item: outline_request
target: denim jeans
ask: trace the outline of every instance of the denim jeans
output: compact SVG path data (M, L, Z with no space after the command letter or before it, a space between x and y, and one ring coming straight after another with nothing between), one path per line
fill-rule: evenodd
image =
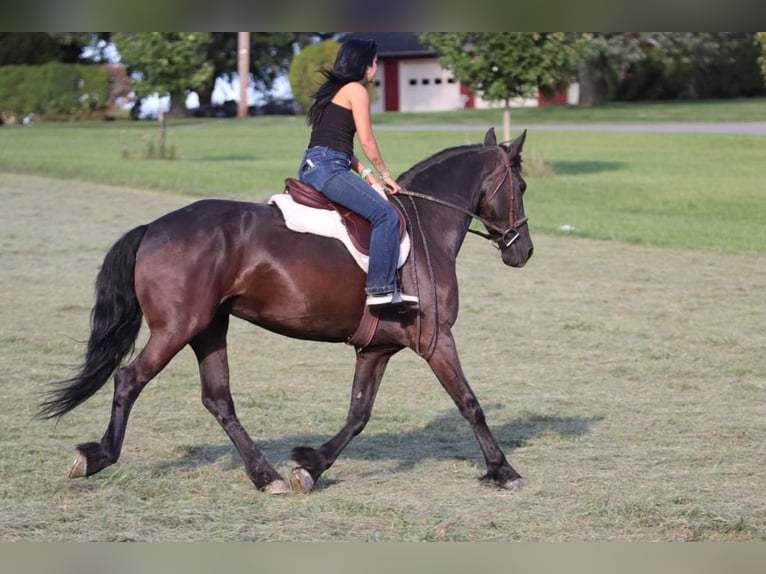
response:
M371 225L371 233L369 251L369 263L365 289L367 295L390 293L396 288L396 272L399 254L398 217L393 206L361 178L351 172L351 157L347 154L328 147L317 146L307 149L298 169L298 179L316 188L332 201L341 205L367 219Z

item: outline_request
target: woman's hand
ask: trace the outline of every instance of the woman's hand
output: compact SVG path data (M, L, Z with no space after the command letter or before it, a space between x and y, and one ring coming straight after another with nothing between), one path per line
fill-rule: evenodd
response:
M386 187L392 194L396 194L397 192L401 190L401 186L390 176L383 178L383 182Z

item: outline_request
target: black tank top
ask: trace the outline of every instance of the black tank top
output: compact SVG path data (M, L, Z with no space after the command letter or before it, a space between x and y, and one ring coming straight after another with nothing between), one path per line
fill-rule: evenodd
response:
M330 102L325 108L319 121L313 124L309 143L309 147L320 146L325 146L353 155L353 140L356 129L351 110L334 103Z

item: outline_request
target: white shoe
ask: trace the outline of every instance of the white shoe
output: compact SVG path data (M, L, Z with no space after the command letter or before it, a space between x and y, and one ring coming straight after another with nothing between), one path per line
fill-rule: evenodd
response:
M406 305L417 306L419 302L418 297L404 294L398 291L385 294L376 294L367 296L366 303L369 306L398 305Z
M367 306L371 306L388 305L393 302L393 293L388 293L386 294L371 294L367 296L366 301Z

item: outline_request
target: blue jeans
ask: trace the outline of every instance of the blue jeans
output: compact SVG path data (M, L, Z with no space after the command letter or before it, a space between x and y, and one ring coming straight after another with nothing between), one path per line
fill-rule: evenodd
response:
M307 149L298 169L298 179L316 188L332 201L360 215L371 223L371 233L369 251L369 264L365 288L367 295L385 294L394 291L396 287L396 274L399 252L398 217L393 206L361 178L351 172L351 157L347 154L328 147L317 146Z

